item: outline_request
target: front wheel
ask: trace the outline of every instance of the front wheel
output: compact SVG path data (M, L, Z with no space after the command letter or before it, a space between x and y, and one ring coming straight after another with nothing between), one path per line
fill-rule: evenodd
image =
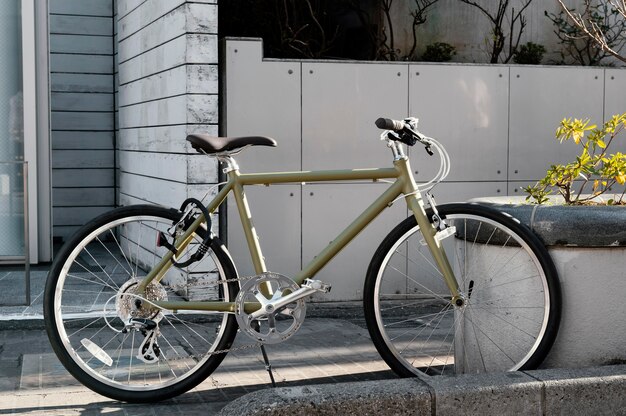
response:
M62 363L75 378L94 391L117 400L140 402L163 400L189 390L205 379L222 362L225 353L214 353L231 347L238 326L232 314L181 310L174 311L158 309L153 301L234 301L238 288L235 282L223 282L238 276L226 249L215 238L203 260L184 268L171 267L159 282L152 282L141 295L137 290L138 284L169 250L157 239L160 232L167 233L182 214L176 210L144 205L120 208L100 216L83 227L65 245L54 261L45 287L44 308L46 328L53 348ZM185 252L178 252L178 261L183 263L208 231L200 226Z
M489 208L470 204L450 204L438 207L439 214L456 232L443 240L442 244L459 285L462 297L454 301L413 217L408 218L391 231L378 248L369 266L364 289L365 316L370 334L378 351L392 369L401 376L477 373L533 369L541 363L554 342L559 326L561 304L560 289L555 267L547 251L538 238L527 228L511 217Z

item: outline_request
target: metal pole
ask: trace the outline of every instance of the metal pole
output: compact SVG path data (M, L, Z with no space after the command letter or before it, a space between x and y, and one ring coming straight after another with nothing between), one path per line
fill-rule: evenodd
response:
M26 306L30 306L31 301L30 278L30 255L29 232L29 214L28 187L28 162L24 161L23 164L23 173L24 213L24 249L25 251L24 255L25 265L25 284Z

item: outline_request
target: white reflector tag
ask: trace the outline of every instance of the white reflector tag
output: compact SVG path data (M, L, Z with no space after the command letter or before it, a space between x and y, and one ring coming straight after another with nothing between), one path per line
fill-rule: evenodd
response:
M81 340L81 343L93 356L106 365L110 367L113 362L111 357L102 349L97 345L88 339L85 338Z

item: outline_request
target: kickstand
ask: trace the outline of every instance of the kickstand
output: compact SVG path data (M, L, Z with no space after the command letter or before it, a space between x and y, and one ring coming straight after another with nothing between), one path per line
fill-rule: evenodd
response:
M261 345L260 347L263 357L265 363L265 367L268 372L271 381L272 387L276 387L276 385L274 377L272 372L272 368L267 355L264 345Z
M265 348L266 347L262 344L261 343L260 347L265 365L265 368L268 372L271 381L272 387L276 387L276 385L274 377L272 372L272 368L267 354ZM257 320L253 324L257 332L260 330L260 324Z

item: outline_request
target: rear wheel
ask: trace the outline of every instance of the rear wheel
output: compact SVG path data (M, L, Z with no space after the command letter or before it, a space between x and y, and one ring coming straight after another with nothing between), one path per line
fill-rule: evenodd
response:
M160 282L149 284L144 296L137 295L137 284L160 260L167 251L165 247L157 245L157 236L160 231L165 233L181 215L179 211L151 206L131 206L114 210L95 219L83 227L63 248L53 264L46 284L44 306L47 331L53 348L60 360L72 375L92 390L114 399L135 402L157 401L177 395L197 385L216 369L226 354L213 352L230 348L236 334L237 325L233 314L190 311L168 311L157 308L152 302L165 300L185 302L191 300L234 301L238 290L235 283L219 283L236 277L235 267L222 244L215 238L206 256L200 261L184 268L170 268ZM185 261L208 231L201 227L186 251L178 254L178 262Z
M371 337L381 355L392 369L400 376L494 372L536 368L541 363L552 345L558 331L561 303L559 284L555 267L546 249L532 232L511 217L489 208L468 204L451 204L438 207L440 216L457 231L441 242L453 269L462 293L462 301L453 303L451 294L428 249L422 242L422 235L414 217L408 218L397 226L382 242L370 263L364 289L365 316Z

